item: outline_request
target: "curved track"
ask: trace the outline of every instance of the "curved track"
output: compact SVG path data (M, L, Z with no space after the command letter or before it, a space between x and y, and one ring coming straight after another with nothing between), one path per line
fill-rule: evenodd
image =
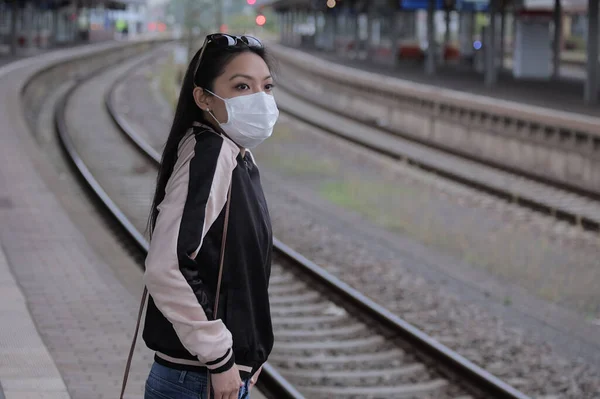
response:
M275 254L269 291L276 342L273 352L260 380L261 387L270 397L281 398L338 398L358 397L381 398L463 398L470 397L527 398L525 396L368 299L275 239ZM112 105L114 89L127 74L126 67L120 66L83 80L65 94L56 109L55 120L60 139L66 153L89 187L96 193L99 203L108 208L128 232L134 244L142 251L147 251L148 243L142 235L160 155L138 135ZM148 61L146 57L129 65Z
M282 111L303 122L331 134L367 148L383 156L406 162L437 174L445 178L507 200L536 211L551 215L594 232L600 231L600 197L595 193L577 191L563 184L548 181L503 165L454 151L423 139L379 125L375 122L370 123L358 117L348 116L330 105L319 103L303 92L286 86L284 81L279 84L284 87L278 93L278 103Z

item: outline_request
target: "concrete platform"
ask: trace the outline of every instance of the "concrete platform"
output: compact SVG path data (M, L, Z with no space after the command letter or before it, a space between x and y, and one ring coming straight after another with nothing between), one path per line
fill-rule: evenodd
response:
M95 250L75 224L53 191L58 184L57 176L52 174L53 166L37 147L23 118L20 102L19 88L26 77L42 61L37 57L6 66L0 73L0 91L5 99L0 107L0 120L4 126L0 133L0 196L4 205L0 210L0 241L15 279L20 286L38 331L62 378L69 394L75 398L118 398L118 390L135 321L138 298L126 289L106 262ZM131 397L140 397L152 358L149 352L139 345L131 377ZM43 365L39 354L26 351L26 361L31 365ZM130 270L139 275L141 292L141 270ZM0 296L6 295L3 289Z
M12 399L27 398L67 399L72 397L69 394L59 371L37 330L33 319L29 312L26 299L11 272L11 268L1 246L0 247L0 319L2 323L0 330L0 398Z
M40 67L69 54L74 54L82 50L73 49L60 51L6 65L0 68L0 92L4 100L0 104L0 183L0 321L0 381L5 399L117 398L127 355L135 324L142 286L142 272L126 256L126 250L118 247L118 238L111 237L117 244L100 242L113 235L97 220L93 221L93 208L82 194L66 192L65 181L73 178L59 174L47 153L42 151L30 133L21 104L21 85ZM126 398L141 398L153 354L138 340Z
M347 58L335 53L301 48L293 48L345 66L351 67L395 78L486 96L494 98L547 108L595 116L600 116L600 107L587 105L583 101L583 79L585 74L581 67L573 65L562 65L561 70L561 79L547 81L527 79L519 80L514 78L511 72L505 69L499 73L498 82L494 87L485 87L483 74L475 71L470 67L463 67L451 65L443 65L438 67L435 75L431 76L425 74L423 64L408 62L393 66L389 65L377 64L368 60L364 61ZM504 67L510 67L513 61L507 60Z

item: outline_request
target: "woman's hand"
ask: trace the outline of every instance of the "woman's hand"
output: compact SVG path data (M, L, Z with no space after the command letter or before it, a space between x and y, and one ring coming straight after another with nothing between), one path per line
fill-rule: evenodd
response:
M211 384L215 395L215 399L238 399L240 389L243 385L237 366L235 364L232 368L224 372L216 374L211 374Z
M250 383L250 388L253 388L254 386L257 382L259 376L262 370L262 365L252 377L251 376Z

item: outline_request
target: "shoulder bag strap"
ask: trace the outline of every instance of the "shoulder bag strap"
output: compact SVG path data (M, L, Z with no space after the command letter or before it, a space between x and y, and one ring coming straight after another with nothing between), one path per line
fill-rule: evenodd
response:
M230 209L232 183L230 183L227 200L226 207L222 240L219 266L219 270L216 295L213 315L216 319L218 308L218 302L220 294L220 289L222 278L226 240ZM134 334L131 345L126 366L124 373L121 392L120 395L120 399L123 399L129 374L133 355L136 343L144 307L148 292L146 287L144 287ZM209 394L208 397L210 397L210 375L208 378L208 390Z
M125 370L123 379L121 392L120 399L123 399L129 374L132 359L137 338L143 311L147 296L147 289L145 286L143 292L141 301L135 330L130 350Z
M217 283L217 287L214 306L213 317L215 320L217 317L218 307L222 277L224 262L225 249L226 243L228 226L229 222L230 205L232 186L232 181L229 188L224 222L220 257L219 266L219 270ZM211 378L207 368L207 399L211 399ZM233 181L233 175L232 178Z
M220 258L219 265L219 269L216 294L213 314L213 318L217 318L218 307L223 270L224 262L225 249L226 245L227 233L229 221L230 206L231 198L231 190L232 188L230 183L228 194L225 214L224 219L224 224L222 238Z

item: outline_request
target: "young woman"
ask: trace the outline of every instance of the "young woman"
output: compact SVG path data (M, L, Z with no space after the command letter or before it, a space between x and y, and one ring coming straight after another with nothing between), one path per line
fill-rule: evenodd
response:
M271 265L272 237L271 224L257 166L249 150L270 136L279 113L272 94L273 81L263 45L254 37L214 34L208 36L186 72L172 127L163 154L149 225L151 239L144 280L150 295L143 336L148 347L157 353L146 384L145 399L166 398L206 398L210 386L216 399L246 398L273 346L273 335L267 291Z

